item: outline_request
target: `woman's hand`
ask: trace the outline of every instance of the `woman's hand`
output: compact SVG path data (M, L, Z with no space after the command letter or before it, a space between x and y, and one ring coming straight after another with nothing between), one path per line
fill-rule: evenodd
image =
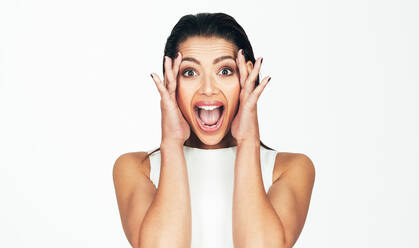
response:
M246 141L259 144L260 140L257 115L257 101L263 90L271 78L266 76L255 89L255 82L260 70L262 58L258 58L250 74L248 74L245 59L240 48L236 59L236 63L240 74L240 84L241 88L239 102L239 110L231 125L231 134L236 139L237 145L239 145Z
M178 51L177 57L173 60L169 57L165 55L164 68L165 68L164 83L162 82L157 74L153 73L151 75L157 87L161 97L160 103L162 115L162 143L175 143L181 145L190 137L190 126L184 118L178 106L176 98L177 76L182 58L182 55Z

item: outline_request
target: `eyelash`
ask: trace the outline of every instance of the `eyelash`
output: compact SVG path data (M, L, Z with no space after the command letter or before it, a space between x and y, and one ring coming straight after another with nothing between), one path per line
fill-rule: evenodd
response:
M224 76L229 76L233 74L234 72L234 70L229 67L223 67L220 71L220 72L226 69L231 71L231 73L227 75L221 75ZM182 75L185 77L193 77L191 76L185 76L185 72L192 71L194 70L190 68L188 68L182 71Z

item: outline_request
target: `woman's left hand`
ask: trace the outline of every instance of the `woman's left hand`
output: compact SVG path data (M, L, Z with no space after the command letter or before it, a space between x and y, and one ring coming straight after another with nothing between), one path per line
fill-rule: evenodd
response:
M247 142L255 143L259 144L260 140L257 115L257 101L263 90L269 81L271 77L265 77L255 89L255 83L261 67L262 59L264 58L258 58L255 62L255 64L250 74L248 73L245 59L240 48L236 60L236 64L239 70L239 77L241 89L240 92L239 109L237 114L231 124L231 134L236 139L237 145Z

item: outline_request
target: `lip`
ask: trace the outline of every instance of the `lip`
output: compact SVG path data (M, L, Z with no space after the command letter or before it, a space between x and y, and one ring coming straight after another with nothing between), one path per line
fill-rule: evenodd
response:
M209 101L204 101L200 100L202 101L198 101L194 104L194 108L196 106L221 106L226 105L222 102L217 100Z
M208 133L212 133L218 131L221 127L222 126L226 110L225 108L225 104L223 102L215 100L216 101L199 101L194 104L194 115L199 128L200 128L200 130ZM199 118L195 110L195 108L198 106L223 106L224 110L223 108L222 114L216 125L213 127L209 127L203 124Z

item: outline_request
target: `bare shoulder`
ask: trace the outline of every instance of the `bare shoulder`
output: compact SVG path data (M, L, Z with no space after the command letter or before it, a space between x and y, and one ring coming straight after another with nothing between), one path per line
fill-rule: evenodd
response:
M125 153L119 156L116 161L113 168L113 174L114 178L119 175L130 175L134 176L138 173L143 173L148 179L150 174L150 161L147 156L148 152L143 152L133 152Z
M312 173L314 175L315 172L314 165L311 159L306 155L302 153L280 152L278 152L276 156L273 174L273 182L274 182L284 173L291 168L295 168L307 171L308 173Z
M147 174L147 168L149 165L146 152L131 152L120 155L116 160L113 169L113 178L117 203L123 228L126 236L132 247L138 247L138 235L142 221L156 194L156 188L150 180Z
M267 195L283 226L286 243L284 247L292 247L297 240L303 228L307 215L308 211L315 178L315 173L314 166L311 160L307 155L300 153L291 153L281 152L276 155L276 160L275 164L277 177L270 188Z

